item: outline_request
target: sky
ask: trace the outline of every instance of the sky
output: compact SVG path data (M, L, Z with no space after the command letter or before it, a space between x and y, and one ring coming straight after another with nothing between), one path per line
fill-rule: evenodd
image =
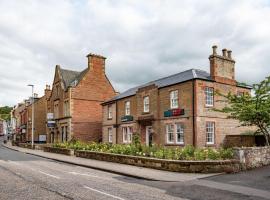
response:
M31 96L31 89L27 84L34 84L36 93L43 96L46 83L52 85L54 75L55 65L59 64L63 68L80 71L87 67L87 60L86 56L89 52L106 56L106 73L117 91L122 92L131 87L192 68L198 68L209 72L209 62L208 57L212 51L212 45L217 45L220 55L223 48L231 49L233 57L236 61L236 80L252 84L260 81L270 74L270 1L258 0L223 0L202 1L182 0L151 0L147 1L133 0L98 0L94 1L78 0L41 0L0 0L0 106L12 106Z

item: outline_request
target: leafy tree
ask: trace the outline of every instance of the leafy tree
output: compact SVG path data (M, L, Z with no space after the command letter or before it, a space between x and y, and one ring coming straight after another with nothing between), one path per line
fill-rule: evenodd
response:
M259 128L255 133L260 133L264 135L266 141L266 145L270 146L269 145L270 139L270 76L258 84L253 84L253 89L254 95L246 94L241 95L237 95L230 93L227 95L223 95L218 92L217 93L222 96L225 97L225 101L229 104L221 110L221 111L229 114L229 118L236 119L240 121L241 125L246 126L255 126Z
M10 120L10 113L12 109L12 107L4 106L5 107L0 107L0 118L6 120Z

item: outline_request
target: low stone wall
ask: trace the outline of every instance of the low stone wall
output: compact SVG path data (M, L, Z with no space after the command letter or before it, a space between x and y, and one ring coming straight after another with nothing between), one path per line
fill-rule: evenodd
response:
M54 153L67 155L71 156L74 155L74 150L63 148L47 147L45 147L43 148L44 152L49 152Z
M242 148L234 148L234 151L235 159L239 160L241 164L241 166L243 170L255 168L270 164L270 147L244 147Z
M44 147L49 146L48 144L34 144L33 147L33 149L39 150L43 150ZM24 148L32 149L32 144L30 143L18 143L17 146Z
M228 160L206 161L190 161L170 160L151 158L124 155L107 153L94 152L90 151L86 151L76 150L75 152L75 156L85 158L98 160L105 161L114 162L124 164L135 165L135 166L151 168L161 170L171 171L176 172L195 173L216 173L225 172L229 173L238 172L240 169L239 161L235 160Z

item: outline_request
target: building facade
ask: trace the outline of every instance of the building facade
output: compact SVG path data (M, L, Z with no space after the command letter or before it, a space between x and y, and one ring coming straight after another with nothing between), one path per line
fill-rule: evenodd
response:
M154 144L169 146L184 146L189 144L199 147L211 146L216 147L221 146L226 135L237 134L244 132L250 128L244 127L240 127L238 120L228 119L226 114L213 110L216 109L222 109L225 105L224 99L220 95L216 95L216 91L225 94L231 93L241 95L245 93L250 93L251 89L250 87L238 84L235 78L235 62L232 58L230 50L222 49L222 55L218 55L216 51L217 47L213 45L213 53L209 56L210 66L210 73L196 69L191 69L168 77L162 78L128 90L120 94L103 104L103 142L118 143L131 143L133 134L138 134L143 144L149 145Z
M68 70L64 69L58 65L56 66L54 79L51 92L48 89L47 106L47 134L48 142L62 142L71 140L73 138L84 141L101 141L102 135L102 108L101 103L115 96L115 91L105 73L105 57L93 54L87 55L88 61L88 67L80 72Z

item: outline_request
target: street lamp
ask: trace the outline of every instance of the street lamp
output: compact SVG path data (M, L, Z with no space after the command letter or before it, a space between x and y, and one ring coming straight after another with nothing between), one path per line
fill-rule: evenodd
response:
M31 141L32 148L33 150L34 144L34 86L35 85L31 84L26 85L32 88L32 141L31 139L32 143Z

